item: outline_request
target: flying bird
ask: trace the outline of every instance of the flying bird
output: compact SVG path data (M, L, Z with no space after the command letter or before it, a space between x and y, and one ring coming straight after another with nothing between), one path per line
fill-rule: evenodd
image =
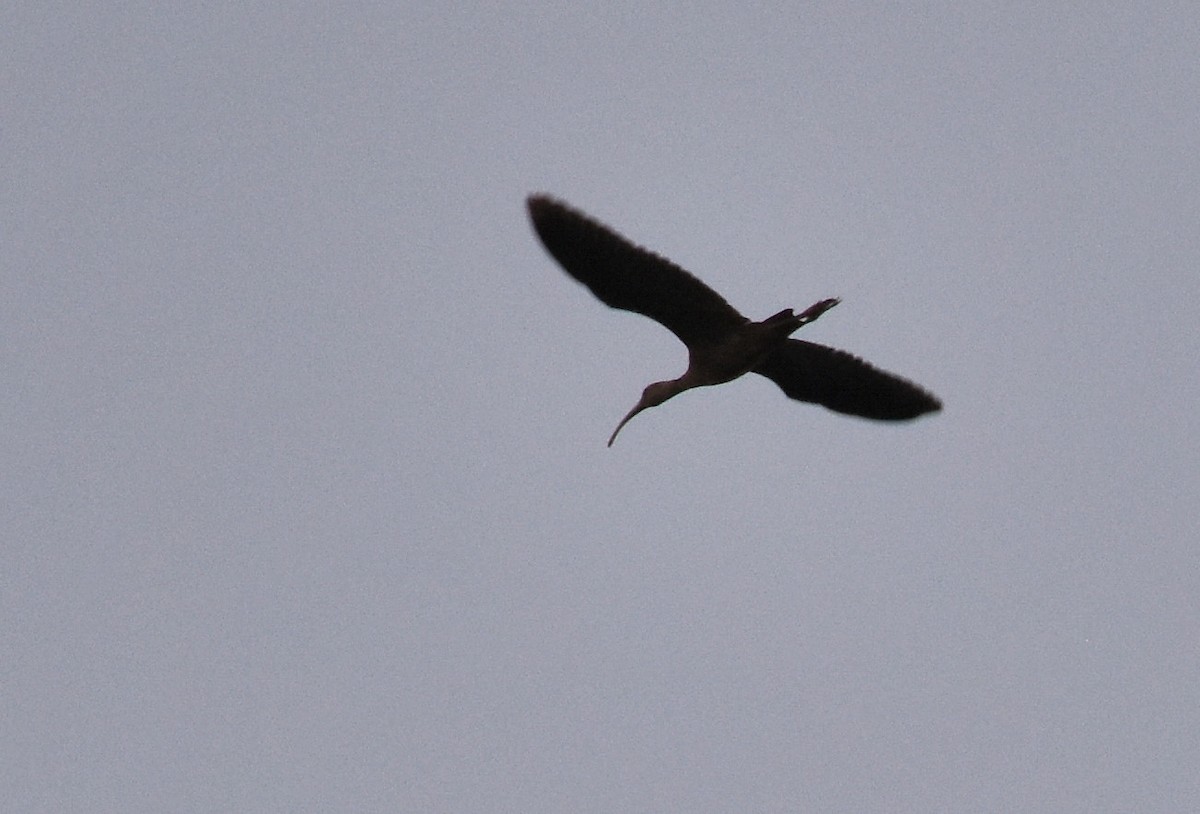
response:
M941 401L921 387L840 350L788 337L839 303L837 298L823 299L798 314L787 308L759 322L750 321L707 285L672 262L634 244L592 218L547 195L534 194L526 201L535 232L546 249L570 276L586 286L601 301L611 307L647 315L674 333L689 349L689 367L680 378L648 384L637 404L619 423L607 443L610 448L619 432L634 416L691 388L722 384L752 371L773 381L789 398L821 405L841 413L884 421L908 420L941 409Z

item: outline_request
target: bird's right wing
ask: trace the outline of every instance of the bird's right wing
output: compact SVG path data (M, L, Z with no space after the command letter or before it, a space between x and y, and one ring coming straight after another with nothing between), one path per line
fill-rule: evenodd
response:
M723 336L747 322L746 318L703 282L670 261L632 243L602 224L556 200L543 195L532 195L527 203L535 231L545 247L570 276L587 286L597 298L611 307L643 314L659 322L674 333L687 345L718 343Z
M817 403L837 412L878 420L905 420L942 409L941 401L919 386L895 375L881 370L848 353L818 344L789 338L752 371L773 380L788 397L805 402Z

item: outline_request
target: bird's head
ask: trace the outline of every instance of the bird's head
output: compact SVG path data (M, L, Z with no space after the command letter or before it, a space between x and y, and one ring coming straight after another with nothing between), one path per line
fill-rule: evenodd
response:
M651 383L645 388L639 401L629 413L621 420L608 441L608 446L611 447L617 435L626 423L630 421L634 416L645 409L659 405L685 389L679 386L678 380Z

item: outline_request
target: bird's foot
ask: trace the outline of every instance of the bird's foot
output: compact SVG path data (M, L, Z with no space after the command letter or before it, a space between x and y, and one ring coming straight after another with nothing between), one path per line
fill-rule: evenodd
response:
M829 298L818 302L809 307L797 317L802 326L814 321L824 313L835 306L840 302L840 298Z

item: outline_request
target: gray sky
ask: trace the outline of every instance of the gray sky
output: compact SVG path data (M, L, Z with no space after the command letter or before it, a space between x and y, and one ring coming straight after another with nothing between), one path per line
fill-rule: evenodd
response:
M11 811L513 811L1177 812L1200 809L1200 560L1197 544L1200 322L1200 6L1190 2L993 4L956 2L683 6L363 4L337 9L268 4L10 4L0 15L1 172L0 619L0 790ZM531 234L522 199L538 189L558 195L698 274L754 319L836 295L844 302L801 335L854 352L937 392L945 412L902 426L874 424L788 401L763 378L689 393L634 419L609 450L606 437L649 382L682 373L686 350L653 321L604 308L554 265Z

